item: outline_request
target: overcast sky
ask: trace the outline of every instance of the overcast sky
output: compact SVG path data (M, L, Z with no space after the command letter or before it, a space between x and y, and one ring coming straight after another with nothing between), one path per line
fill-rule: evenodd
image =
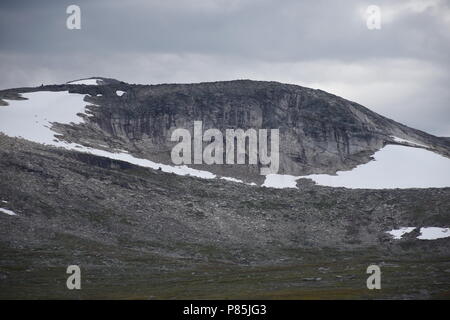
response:
M450 0L347 1L253 0L70 0L11 1L1 0L0 5L0 88L59 83L91 76L110 77L132 83L152 84L173 82L180 83L239 79L272 80L322 89L359 103L381 114L408 125L440 136L450 136ZM81 7L81 30L66 29L66 7L72 3ZM381 30L368 30L366 23L368 5L377 5L381 10Z

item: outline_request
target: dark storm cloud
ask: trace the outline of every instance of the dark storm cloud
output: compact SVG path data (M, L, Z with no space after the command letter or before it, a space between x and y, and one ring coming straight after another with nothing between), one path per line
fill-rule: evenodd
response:
M0 73L0 88L64 81L94 75L110 76L134 83L184 82L226 80L241 78L282 81L324 89L363 104L374 110L404 123L433 133L450 135L450 119L448 85L449 81L450 9L447 1L397 1L377 0L366 3L358 1L238 0L156 0L152 1L136 0L127 1L111 0L89 1L15 1L0 2ZM379 5L382 11L382 30L373 31L367 30L364 13L369 4ZM65 10L70 3L81 6L82 30L68 30L65 26L67 16Z

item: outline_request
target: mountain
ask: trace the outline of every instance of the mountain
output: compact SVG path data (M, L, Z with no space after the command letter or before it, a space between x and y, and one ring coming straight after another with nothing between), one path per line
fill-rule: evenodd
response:
M444 298L448 295L450 259L450 187L416 188L359 189L323 186L308 179L313 174L333 174L341 170L350 173L378 162L377 154L393 148L422 152L447 160L449 156L449 139L436 137L395 122L354 103L322 91L278 83L243 80L223 82L191 84L134 85L111 79L96 77L63 84L0 90L0 298L151 298ZM176 167L170 161L171 131L179 126L191 129L194 120L202 120L205 128L280 128L280 174L295 175L294 188L279 189L257 186L264 181L256 166L243 165ZM82 290L68 291L65 286L67 266L76 264L82 268ZM366 268L372 264L380 265L384 290L368 290ZM446 179L448 170L438 174Z
M450 143L448 139L436 137L418 130L413 129L377 114L358 104L320 90L272 82L243 80L192 84L132 85L112 79L98 78L89 79L71 83L67 84L5 90L0 92L0 98L14 97L21 93L41 91L66 91L85 95L89 117L83 117L83 122L76 124L54 124L52 129L62 135L61 139L99 148L106 146L127 151L136 156L171 165L170 151L176 143L170 141L171 132L176 128L188 128L192 134L194 121L202 121L204 130L215 128L224 131L231 128L276 129L280 129L280 160L278 173L301 176L312 174L332 174L342 170L348 170L371 160L372 155L387 144L399 144L425 148L447 157L450 157ZM256 165L206 165L192 165L192 167L238 178L260 181L260 168ZM99 85L93 84L99 79Z

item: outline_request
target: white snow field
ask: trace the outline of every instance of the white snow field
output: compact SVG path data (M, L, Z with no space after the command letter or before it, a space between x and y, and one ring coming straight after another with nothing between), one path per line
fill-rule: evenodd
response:
M7 214L7 215L11 215L12 216L17 214L14 212L14 211L2 208L0 208L0 212Z
M391 136L394 140L395 142L402 143L406 143L420 147L428 148L428 146L421 144L408 140L400 138L395 136Z
M450 237L450 228L432 227L421 227L420 230L421 234L416 238L422 240L433 240L443 238ZM395 229L385 232L391 235L395 239L401 239L403 235L412 232L417 227L403 227L399 229Z
M417 237L417 239L428 240L433 240L443 238L450 237L450 228L429 227L424 227L420 229L421 235Z
M55 145L54 138L54 132L49 129L51 122L68 123L72 122L76 124L80 123L84 120L76 114L79 113L84 113L86 102L83 101L84 95L78 94L70 94L67 92L58 92L40 91L42 92L25 93L21 95L29 100L7 100L9 105L0 107L0 131L9 136L19 137L40 143Z
M297 181L295 181L301 177L289 175L273 174L267 174L264 183L263 182L262 186L267 187L280 189L287 188L297 188L296 183L297 185Z
M83 79L81 80L77 80L68 82L68 84L76 84L93 85L98 85L98 82L96 81L101 81L101 79Z
M267 175L263 186L278 188L296 188L296 181L300 178L310 178L320 185L337 187L379 189L390 188L409 188L450 187L450 159L428 150L414 147L395 145L388 145L383 148L374 154L374 160L358 166L352 170L348 171L339 171L336 175L320 174L316 174L305 176L297 176L273 174ZM418 144L403 139L401 142L407 142L419 146Z
M305 176L305 178L310 178L320 185L337 187L382 189L385 188L411 188L450 187L450 159L430 151L419 148L396 145L388 145L383 148L374 154L375 161L371 161L365 164L360 165L350 171L338 171L336 176L322 174Z
M403 235L411 232L416 228L414 227L403 227L399 229L395 229L385 232L389 234L394 238L392 239L401 239Z
M240 183L245 183L242 180L230 177L221 177L220 179L228 181Z
M125 92L120 90L116 90L116 95L121 96L127 92Z

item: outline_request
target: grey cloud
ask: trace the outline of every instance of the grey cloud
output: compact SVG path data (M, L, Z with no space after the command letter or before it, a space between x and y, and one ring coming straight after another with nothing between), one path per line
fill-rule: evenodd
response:
M15 6L1 11L1 35L4 40L4 50L25 50L45 52L87 52L101 53L105 51L136 52L227 54L267 60L292 61L308 59L327 58L346 60L375 57L408 57L438 59L447 59L450 42L448 26L431 11L399 15L396 21L387 25L379 32L368 32L363 18L358 11L361 6L359 1L338 2L334 1L278 1L274 0L252 1L250 5L244 1L232 1L234 9L229 11L226 1L195 1L186 1L120 1L78 1L82 11L82 30L70 31L65 28L65 8L71 2L63 1L39 1L40 6ZM390 5L388 1L379 1L381 7ZM446 6L441 5L442 14L449 10ZM206 3L217 3L214 7Z
M323 89L360 103L380 113L411 126L439 135L450 135L450 113L449 106L450 8L447 1L432 0L421 2L415 0L395 1L379 0L366 3L354 0L345 1L251 0L168 0L34 1L15 0L0 2L0 88L62 82L94 75L112 77L134 83L190 82L225 80L244 78L281 81ZM378 4L382 11L382 30L372 32L366 28L363 13L369 4ZM72 3L79 4L82 12L82 29L75 31L65 29L66 7Z

